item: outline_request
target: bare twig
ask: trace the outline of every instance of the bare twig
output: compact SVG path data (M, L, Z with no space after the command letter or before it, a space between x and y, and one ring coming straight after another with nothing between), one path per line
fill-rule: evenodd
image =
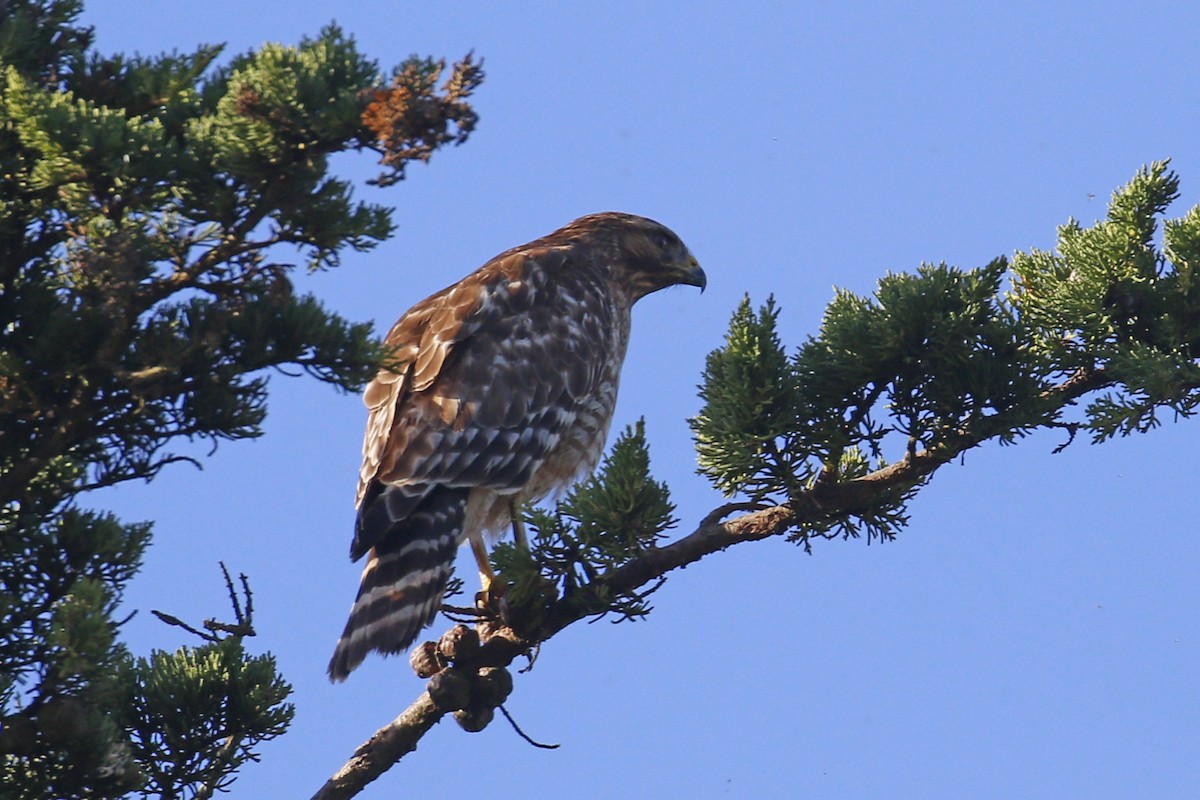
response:
M247 637L256 635L252 623L253 608L252 595L246 574L239 574L239 580L244 598L244 606L238 595L231 577L224 563L219 562L229 595L235 619L235 623L226 623L213 619L206 619L202 624L204 630L200 630L167 613L152 609L151 613L165 623L182 628L208 642L217 642L228 637Z
M175 616L151 608L151 613L166 624L180 627L189 632L207 641L216 641L218 638L211 633L199 630L191 626Z
M527 735L518 725L502 703L498 708L517 734L528 743L535 747L543 749L557 749L561 746L558 744L547 744L538 742Z

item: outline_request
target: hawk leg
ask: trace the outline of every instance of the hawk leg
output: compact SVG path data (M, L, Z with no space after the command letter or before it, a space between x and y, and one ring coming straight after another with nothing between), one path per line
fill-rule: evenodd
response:
M495 578L495 574L490 564L486 547L482 537L477 535L471 535L469 539L472 551L476 561L479 572L482 592L485 597L489 594L491 585Z
M470 535L469 542L479 570L481 590L476 596L476 606L485 614L499 614L503 620L506 609L504 598L504 586L500 585L493 592L493 586L496 582L496 575L491 566L486 545L481 535ZM523 520L519 512L519 504L515 496L508 499L513 536L516 546L528 551L529 547L527 534ZM485 616L481 616L480 624L484 624Z
M477 610L476 628L482 640L489 638L493 629L498 626L503 614L503 602L504 584L496 582L496 575L490 564L486 546L482 535L471 535L469 539L479 572L481 589L475 596L475 605Z
M520 512L519 504L515 495L510 497L509 503L510 507L510 513L514 542L516 546L527 551L529 550L528 538L523 518Z

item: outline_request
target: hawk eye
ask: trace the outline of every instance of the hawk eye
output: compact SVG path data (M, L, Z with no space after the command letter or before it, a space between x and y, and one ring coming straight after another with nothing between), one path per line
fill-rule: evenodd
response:
M666 249L670 247L671 243L670 237L668 237L665 233L659 232L652 235L652 240L657 247L661 249Z

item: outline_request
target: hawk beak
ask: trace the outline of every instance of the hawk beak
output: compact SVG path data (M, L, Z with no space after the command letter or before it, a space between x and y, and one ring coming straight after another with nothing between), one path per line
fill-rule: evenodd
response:
M707 281L705 272L700 266L697 260L689 253L686 260L680 265L678 283L695 286L699 288L703 294L706 287Z

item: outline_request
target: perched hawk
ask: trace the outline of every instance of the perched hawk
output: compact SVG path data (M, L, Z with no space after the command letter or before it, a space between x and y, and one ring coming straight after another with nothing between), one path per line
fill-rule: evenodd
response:
M470 539L486 586L490 573L483 536L503 533L517 504L540 499L589 473L601 457L617 396L619 375L629 337L631 307L643 296L673 284L706 285L705 273L675 233L653 220L622 213L602 213L583 217L547 236L498 255L471 275L412 307L386 336L396 364L380 371L363 396L369 412L357 498L357 518L351 558L367 557L357 597L327 670L332 680L344 680L372 649L386 654L402 652L435 617L460 543Z

